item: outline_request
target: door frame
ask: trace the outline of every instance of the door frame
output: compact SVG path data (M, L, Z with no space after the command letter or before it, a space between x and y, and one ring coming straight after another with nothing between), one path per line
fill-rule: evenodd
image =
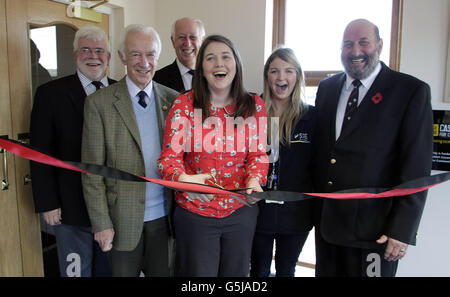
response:
M23 135L29 132L30 116L32 106L31 83L31 67L29 33L30 25L37 26L46 26L59 23L68 25L77 29L88 24L99 26L108 34L109 28L109 17L102 13L102 23L95 23L67 17L66 13L67 5L47 0L0 0L0 39L1 43L0 47L1 53L7 53L7 62L0 56L0 66L7 65L0 70L0 75L7 77L9 79L0 81L0 104L4 105L11 111L5 124L8 128L6 134L12 139L19 140L19 135ZM31 184L24 181L25 177L29 176L29 161L8 153L8 167L10 178L10 187L8 200L10 204L8 208L11 213L11 217L8 221L8 230L11 234L7 244L16 246L15 253L11 247L6 250L5 257L15 259L10 261L16 263L15 267L4 271L0 265L0 276L43 276L43 257L41 243L40 223L39 216L35 213L31 190ZM0 217L0 224L5 220ZM3 248L0 244L0 253Z

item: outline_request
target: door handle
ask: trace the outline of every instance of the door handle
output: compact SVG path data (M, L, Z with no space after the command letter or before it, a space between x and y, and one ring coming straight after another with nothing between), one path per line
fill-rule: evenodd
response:
M30 133L26 132L24 133L22 133L18 134L17 139L20 143L25 144L29 144L30 140Z
M28 174L27 173L24 177L24 185L26 185L30 184L32 180L31 179L30 175Z
M6 150L0 148L0 154L2 154L2 173L1 186L1 190L8 190L9 186L8 173L8 166L7 159ZM6 136L0 136L2 138L8 138L7 134Z
M26 145L27 144L29 144L30 140L30 134L27 132L23 133L18 134L17 138L19 142ZM25 174L23 178L24 182L24 185L27 185L31 183L31 178L29 173Z

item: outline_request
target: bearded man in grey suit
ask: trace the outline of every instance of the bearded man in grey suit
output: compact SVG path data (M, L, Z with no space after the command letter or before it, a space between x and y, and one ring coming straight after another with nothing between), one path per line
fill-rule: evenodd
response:
M141 176L159 178L156 161L160 154L166 114L169 110L173 101L179 94L175 91L152 81L161 51L161 42L158 34L153 28L140 25L130 25L125 30L119 51L119 55L123 63L127 68L127 76L116 84L86 98L84 113L85 120L83 130L82 157L83 162L112 167ZM171 259L171 224L169 219L172 207L172 197L170 192L159 185L148 183L139 183L116 180L85 174L82 179L85 199L95 238L105 252L110 250L111 263L113 276L138 276L142 272L147 276L169 276Z

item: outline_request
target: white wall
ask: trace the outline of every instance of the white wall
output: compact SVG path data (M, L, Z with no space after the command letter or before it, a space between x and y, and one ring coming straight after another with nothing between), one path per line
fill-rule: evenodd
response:
M114 7L126 8L123 13L124 13L124 25L134 24L138 23L150 26L155 26L156 22L155 23L156 5L156 0L109 0L109 5L112 5Z
M431 1L415 0L406 0L404 4L402 44L400 70L413 75L425 81L430 85L432 94L432 108L450 110L450 104L442 102L443 99L449 30L450 4L449 0L435 0ZM450 181L429 190L427 202L419 229L416 247L409 247L408 255L400 262L397 276L450 276ZM432 174L442 173L434 170Z
M207 35L216 33L226 36L235 44L239 51L244 65L244 84L249 91L262 92L262 74L264 62L265 29L265 22L266 0L191 0L187 1L173 0L109 0L110 4L118 9L125 8L123 12L124 16L123 26L133 23L140 23L152 26L159 32L162 42L162 51L158 65L161 68L173 62L175 58L175 53L170 40L171 28L174 21L185 16L201 19L205 24ZM112 67L113 76L118 79L121 74L118 68ZM114 63L121 63L116 56ZM115 36L121 35L115 32Z
M249 91L262 92L262 74L264 61L265 27L265 17L266 1L258 0L192 0L186 1L172 0L156 1L156 29L160 34L163 45L163 51L160 58L159 65L160 68L173 62L175 55L170 39L171 28L174 21L182 17L187 16L200 19L204 22L207 35L212 34L220 34L225 36L231 40L239 50L244 66L244 82L246 87Z
M119 58L117 51L120 45L120 37L123 30L127 25L138 23L154 27L156 26L156 10L155 6L156 0L110 0L107 5L112 8L112 12L110 15L110 35L112 54L110 66L110 76L115 79L121 79L126 73L125 68Z

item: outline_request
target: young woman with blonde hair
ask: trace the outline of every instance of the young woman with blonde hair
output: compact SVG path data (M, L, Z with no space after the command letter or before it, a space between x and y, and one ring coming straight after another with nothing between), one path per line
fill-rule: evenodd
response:
M314 107L305 103L304 92L305 85L303 71L293 51L288 48L279 48L274 51L268 59L264 68L264 92L263 96L268 116L274 129L269 129L269 136L271 147L271 163L269 168L268 181L265 190L270 191L278 191L307 192L312 191L312 161L314 132L316 119ZM272 259L273 243L276 242L275 262L276 276L293 277L295 273L295 267L300 253L312 227L312 217L313 207L312 200L293 202L276 203L272 201L264 200L258 203L260 210L253 245L251 264L251 276L264 277L269 276Z

